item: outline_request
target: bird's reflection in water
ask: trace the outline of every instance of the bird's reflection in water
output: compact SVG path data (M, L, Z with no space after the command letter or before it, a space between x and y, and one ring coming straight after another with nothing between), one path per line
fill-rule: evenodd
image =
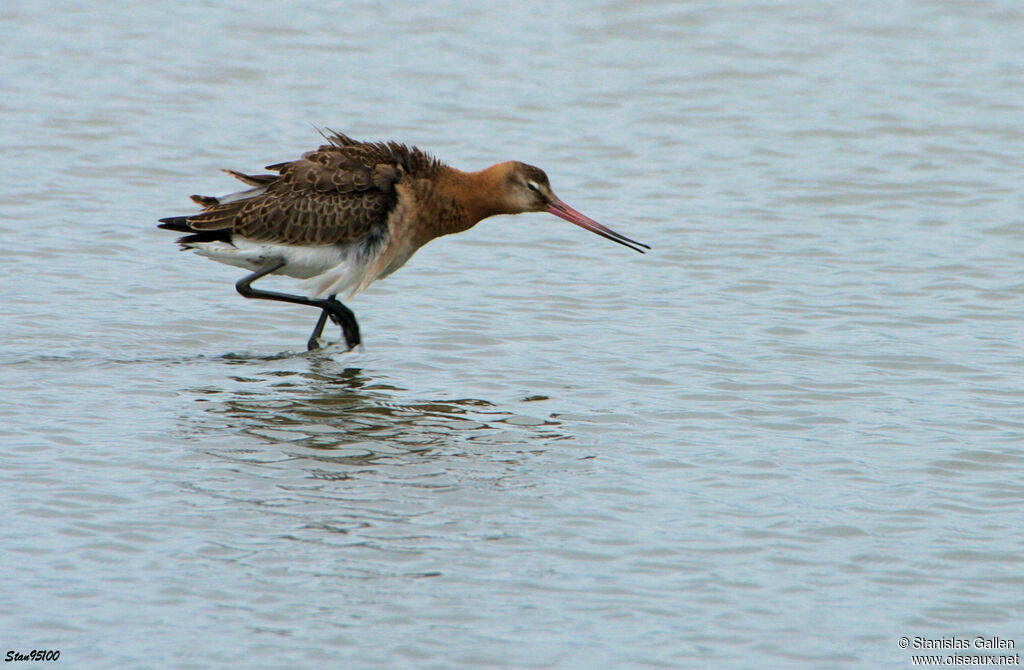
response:
M192 431L206 434L227 432L249 438L218 456L246 460L304 459L318 463L314 476L332 478L325 466L347 470L352 466L423 461L440 450L449 455L477 453L486 458L514 459L519 455L545 449L548 443L566 438L556 420L523 415L481 399L467 398L435 400L410 399L411 393L383 379L372 379L360 368L344 366L327 356L275 356L259 358L235 356L222 359L243 374L231 375L222 388L193 388L188 391L205 404L205 411L192 418ZM345 477L346 472L336 472L334 476Z
M229 367L218 366L215 385L185 391L197 401L182 419L188 438L197 448L203 467L181 485L230 513L249 509L277 533L266 547L272 552L281 537L298 544L312 562L324 558L310 548L326 546L346 549L343 564L331 560L324 570L342 575L437 574L433 557L449 547L447 539L424 530L437 526L474 532L481 495L499 489L498 500L509 487L535 487L534 467L549 467L552 442L567 439L558 421L518 413L540 408L534 401L507 409L482 399L424 399L396 384L322 355L223 359Z

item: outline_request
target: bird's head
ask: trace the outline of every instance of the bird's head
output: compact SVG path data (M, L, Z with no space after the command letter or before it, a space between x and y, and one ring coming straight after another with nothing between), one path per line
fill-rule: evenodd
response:
M548 212L594 233L642 253L650 247L619 234L589 218L566 204L556 196L550 186L548 178L544 171L534 166L515 161L511 161L493 166L499 169L503 176L502 188L505 213L511 214L529 212Z

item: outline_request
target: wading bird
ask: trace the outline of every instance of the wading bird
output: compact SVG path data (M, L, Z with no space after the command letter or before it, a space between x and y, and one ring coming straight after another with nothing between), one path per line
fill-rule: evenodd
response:
M161 218L159 227L188 234L177 240L182 248L252 272L235 284L242 296L314 306L323 310L308 341L308 350L317 349L328 317L340 327L349 350L361 342L355 314L335 297L344 292L350 297L401 267L420 247L436 237L466 230L493 215L545 211L639 252L651 247L623 236L576 211L556 197L543 170L516 161L502 162L477 172L465 172L449 167L417 148L394 142L359 142L335 131L323 136L329 142L295 160L265 167L276 174L249 175L229 170L224 171L248 185L249 189L219 197L192 195L191 199L204 210L198 214ZM309 297L256 289L251 283L271 273L308 280Z

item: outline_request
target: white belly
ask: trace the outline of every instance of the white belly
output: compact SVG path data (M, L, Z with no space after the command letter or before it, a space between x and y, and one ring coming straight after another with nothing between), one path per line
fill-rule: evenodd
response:
M285 265L273 273L308 280L307 287L312 297L342 293L362 284L369 266L373 259L361 252L359 244L301 246L287 245L252 241L235 236L233 243L221 242L207 242L193 243L187 246L200 254L219 262L253 271L257 270L279 259L285 261Z

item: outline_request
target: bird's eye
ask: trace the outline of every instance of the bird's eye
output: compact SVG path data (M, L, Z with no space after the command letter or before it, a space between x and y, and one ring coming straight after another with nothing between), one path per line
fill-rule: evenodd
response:
M536 183L532 181L528 181L527 186L530 190L535 192L539 192L539 188L537 184Z

